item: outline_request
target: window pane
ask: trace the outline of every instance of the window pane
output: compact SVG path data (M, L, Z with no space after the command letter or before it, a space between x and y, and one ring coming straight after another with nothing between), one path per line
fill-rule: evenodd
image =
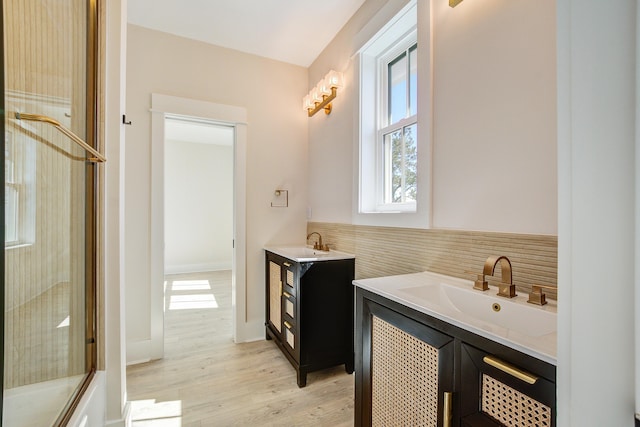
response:
M17 190L13 186L5 185L5 243L17 242L18 238L17 229L18 205L18 195Z
M412 125L404 128L404 148L405 152L404 156L405 168L404 176L405 180L404 191L404 202L415 202L417 198L417 146L416 139L417 124Z
M388 83L389 121L389 125L397 122L407 116L407 60L406 53L403 53L388 65Z
M416 135L417 125L414 124L384 135L384 198L383 203L387 204L392 203L411 203L416 201L417 197L417 152Z
M409 51L409 99L409 116L417 115L417 45L414 45Z
M385 182L384 203L397 203L401 201L402 195L402 131L398 130L384 136L385 168L384 174Z

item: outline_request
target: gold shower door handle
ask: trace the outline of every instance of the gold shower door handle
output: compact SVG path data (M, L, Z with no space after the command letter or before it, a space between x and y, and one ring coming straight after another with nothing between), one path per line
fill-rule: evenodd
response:
M453 408L453 392L444 392L443 399L443 427L452 427L453 412L452 414Z
M106 162L106 158L83 140L56 120L48 116L35 114L15 112L15 118L19 120L23 120L40 122L50 124L94 157L92 157L86 159L93 163L101 163Z

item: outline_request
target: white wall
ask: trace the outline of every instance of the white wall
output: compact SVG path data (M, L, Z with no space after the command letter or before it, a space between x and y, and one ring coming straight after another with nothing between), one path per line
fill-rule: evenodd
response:
M432 180L432 227L444 228L543 234L557 234L555 3L548 1L522 1L500 0L466 1L451 9L446 1L417 0L420 11L431 9L433 40L433 125L431 130L419 129L419 134L432 131L433 171L426 165L420 166L419 173L430 175ZM354 53L407 2L399 0L379 1L368 0L311 67L309 85L314 84L330 67L345 72L346 86L338 95L331 116L310 118L309 140L310 200L314 221L351 223L357 196L344 187L346 182L357 184L357 96L358 81ZM419 22L419 43L426 43L429 23ZM427 91L430 82L425 78L419 81L419 92ZM329 167L332 172L329 177L325 172ZM420 78L427 75L421 69Z
M232 269L233 215L233 146L166 140L165 147L165 269L166 274ZM233 134L229 134L230 140L232 144Z
M149 281L150 166L151 92L246 108L247 112L247 153L246 240L247 314L243 327L245 340L264 337L264 245L303 243L306 231L307 181L307 118L301 110L301 100L307 89L307 69L134 26L129 24L127 52L127 116L134 124L127 127L126 237L127 265L127 345L133 347L150 339L151 332L149 300L152 286L162 285ZM276 188L289 189L289 208L270 208L272 194Z
M105 135L104 148L107 160L103 167L104 177L104 257L103 262L104 288L98 298L100 306L100 323L104 331L103 340L99 341L103 347L104 366L106 381L106 424L112 426L125 426L128 409L126 393L125 340L125 266L127 262L125 248L125 202L124 197L125 175L125 127L121 122L121 117L125 112L126 82L127 0L115 0L100 3L106 14L106 35L105 92L104 105ZM88 407L100 407L104 402L89 402ZM98 400L103 394L98 392L92 395Z
M558 5L558 130L559 165L558 306L559 322L558 345L558 426L634 426L634 412L634 249L637 214L634 210L638 189L635 185L637 91L636 86L637 1L631 0L619 1L614 5L597 0L559 0Z

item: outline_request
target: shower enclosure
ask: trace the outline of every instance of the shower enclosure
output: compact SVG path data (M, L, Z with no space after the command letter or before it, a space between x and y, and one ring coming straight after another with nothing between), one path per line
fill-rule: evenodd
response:
M3 0L2 16L3 62L1 69L3 110L2 125L4 155L3 218L1 222L5 241L2 267L3 343L2 423L6 426L39 426L64 425L96 368L96 183L99 163L104 160L96 150L96 103L97 0Z

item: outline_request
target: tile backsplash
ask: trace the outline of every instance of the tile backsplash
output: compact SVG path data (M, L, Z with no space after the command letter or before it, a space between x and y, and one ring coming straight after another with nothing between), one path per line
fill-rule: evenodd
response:
M315 231L321 233L324 242L333 249L356 254L356 279L429 271L472 280L476 280L476 274L481 274L486 258L491 255L503 255L508 257L512 264L513 282L520 293L527 293L533 284L557 287L557 236L435 229L419 229L363 226L347 224L308 222L307 233ZM557 299L557 293L549 289L546 296L551 299ZM495 273L499 282L499 265Z

